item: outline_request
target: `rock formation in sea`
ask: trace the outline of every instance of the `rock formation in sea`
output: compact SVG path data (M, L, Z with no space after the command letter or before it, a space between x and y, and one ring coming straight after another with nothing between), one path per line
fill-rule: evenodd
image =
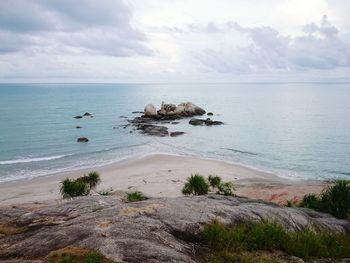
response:
M198 106L191 102L184 102L177 105L173 104L166 104L163 101L159 110L152 104L146 105L142 116L136 117L127 121L133 126L144 134L156 136L167 136L169 135L173 137L184 134L185 133L181 131L169 132L167 127L163 126L159 126L158 124L178 124L179 122L173 120L179 120L185 118L204 115L206 112L204 109ZM205 120L197 119L192 119L189 124L196 125L205 125L207 126L224 124L219 121L214 121L209 118ZM137 111L132 113L138 113Z

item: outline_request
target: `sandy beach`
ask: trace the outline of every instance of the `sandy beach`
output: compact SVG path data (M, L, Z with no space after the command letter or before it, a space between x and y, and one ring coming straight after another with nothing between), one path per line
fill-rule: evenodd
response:
M73 178L78 177L90 171L95 170L100 173L102 181L98 187L97 191L112 189L116 195L121 195L126 191L141 191L146 195L150 197L175 197L181 195L181 189L187 177L194 173L199 173L203 175L217 175L221 176L223 180L235 182L238 195L261 199L278 203L283 203L287 200L298 200L306 193L313 192L317 193L321 191L325 185L325 182L315 181L302 181L290 180L271 173L264 172L247 167L219 160L205 159L193 157L161 154L152 154L141 158L121 161L110 165L93 169L75 171L70 173L49 176L39 177L29 180L20 180L9 182L0 183L0 202L2 205L23 203L51 201L55 199L61 200L59 192L60 181L66 177Z

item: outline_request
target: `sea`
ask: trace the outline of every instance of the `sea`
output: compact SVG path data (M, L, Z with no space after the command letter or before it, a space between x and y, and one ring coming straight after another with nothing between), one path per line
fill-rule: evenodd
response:
M350 83L204 83L190 84L0 84L0 182L50 175L86 168L94 168L129 158L137 158L154 153L176 154L223 160L244 165L290 178L317 180L350 179ZM137 111L143 111L145 105L151 103L159 108L163 101L176 104L189 101L215 114L210 118L226 123L220 126L190 126L188 118L179 120L180 124L164 124L171 131L184 131L184 135L176 137L156 137L143 135L126 126L127 120L140 115ZM86 117L76 120L74 116L86 113L92 113L94 118ZM77 137L88 137L89 143L77 143Z

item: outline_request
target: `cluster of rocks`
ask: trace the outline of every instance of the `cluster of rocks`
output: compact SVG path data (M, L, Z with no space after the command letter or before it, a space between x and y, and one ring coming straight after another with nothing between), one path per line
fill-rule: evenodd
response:
M74 117L76 119L82 119L84 117L88 117L93 118L93 115L91 113L87 112L86 111L83 115L79 115ZM84 137L79 137L78 139L77 137L77 142L87 142L89 141L88 138ZM74 128L79 129L83 128L81 127L83 126L77 126Z
M175 104L167 104L163 102L159 111L154 105L150 104L146 105L142 116L136 117L134 119L128 120L130 125L132 125L137 130L144 134L155 136L160 136L162 137L167 136L176 137L185 133L181 131L177 131L169 132L167 127L158 124L178 124L179 122L173 120L179 120L179 119L203 115L207 112L204 109L190 102L181 103L176 106ZM194 125L205 125L207 126L224 124L219 121L214 121L209 118L205 120L193 118L189 122L189 124ZM211 116L214 114L210 112L208 115ZM124 126L125 129L128 125Z
M98 250L110 259L119 262L198 262L200 248L194 241L200 234L204 226L215 219L230 226L234 226L242 223L249 224L269 220L273 220L280 224L287 230L296 231L309 228L320 232L330 232L350 233L350 222L346 220L339 220L327 214L320 213L304 208L296 208L280 207L274 204L238 197L229 197L217 195L149 199L144 201L132 203L125 203L116 196L92 196L79 198L65 202L0 207L0 235L0 260L9 260L9 262L22 262L23 258L36 259L42 259L51 252L68 247L81 247Z

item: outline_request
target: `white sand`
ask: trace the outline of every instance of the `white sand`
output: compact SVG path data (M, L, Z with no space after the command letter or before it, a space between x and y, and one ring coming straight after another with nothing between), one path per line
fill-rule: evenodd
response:
M173 197L181 195L181 189L187 177L194 173L199 173L203 175L209 175L209 174L221 176L223 180L234 181L236 185L238 195L247 196L253 198L258 198L279 203L283 203L287 200L293 199L297 200L304 194L310 192L318 193L326 184L322 182L300 181L289 180L270 173L263 172L239 165L217 160L205 159L192 157L158 154L153 154L142 158L123 161L110 165L93 169L76 171L71 173L49 176L35 178L31 180L19 180L0 184L0 204L11 204L50 201L54 199L61 199L59 192L60 181L67 177L74 178L82 175L92 170L96 170L100 173L102 181L96 190L98 191L111 188L115 191L131 191L138 190L151 197Z

